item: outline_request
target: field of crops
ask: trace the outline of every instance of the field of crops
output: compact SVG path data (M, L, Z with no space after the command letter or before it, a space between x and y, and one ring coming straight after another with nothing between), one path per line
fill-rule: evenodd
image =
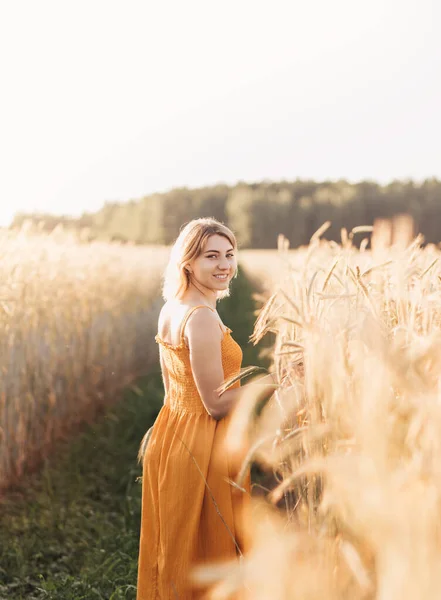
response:
M434 245L421 246L422 239L406 240L406 235L386 239L387 229L374 236L371 250L353 245L359 232L343 233L342 244L329 243L316 236L309 247L290 254L281 242L279 284L257 320L255 335L256 341L269 330L276 332L274 359L280 387L256 418L255 406L259 399L250 395L238 405L230 433L230 446L235 447L246 434L252 442L248 458L274 473L276 485L267 495L268 502L255 503L248 520L254 548L240 567L221 577L215 598L229 598L230 591L245 585L252 600L274 598L411 600L438 598L441 581L441 298L441 251ZM219 572L211 572L213 581L220 577Z
M206 570L200 575L215 582L215 599L229 598L236 588L245 588L253 600L304 598L315 600L433 600L439 597L441 541L441 250L399 228L392 233L385 224L374 232L369 250L362 229L342 233L341 244L322 239L320 230L307 247L290 251L281 237L278 251L242 251L240 261L268 300L257 318L253 339L261 342L270 331L276 342L270 351L280 386L265 406L253 393L244 397L234 412L228 443L233 447L250 442L248 463L257 463L274 485L254 502L247 518L252 549L239 566ZM159 306L159 280L167 255L167 249L84 243L64 237L1 233L2 277L0 428L0 483L4 485L20 478L26 468L50 453L57 438L71 433L80 422L93 421L98 411L111 406L123 386L157 362L157 350L153 340ZM131 581L120 572L121 588L133 591L137 551L127 535ZM241 308L232 296L232 319L241 320ZM90 587L100 588L98 575L91 575ZM54 597L66 598L54 587ZM130 504L138 496L130 491ZM18 552L7 558L12 564Z
M60 235L56 238L28 238L21 249L21 264L30 264L25 249L31 249L34 256L42 256L44 248L50 248L60 286L66 286L66 270L59 265L83 265L75 271L78 281L74 297L80 302L88 298L87 287L94 276L102 282L97 307L116 302L122 279L128 288L131 277L139 277L138 285L130 288L133 292L132 305L142 308L136 321L137 331L122 328L118 323L123 318L124 304L114 318L116 330L113 335L109 321L107 334L118 347L118 357L123 351L130 360L140 360L140 372L147 373L122 391L112 377L108 378L109 394L90 395L82 431L67 428L60 413L64 414L71 428L75 401L81 406L83 399L72 394L66 411L60 395L57 406L58 426L70 432L70 437L40 451L42 462L34 473L22 472L18 486L7 489L0 499L0 600L74 600L94 598L98 600L134 600L136 595L138 548L140 527L142 470L136 459L139 444L145 432L152 424L163 402L162 380L159 371L158 350L154 340L159 303L159 275L167 255L164 248L135 248L116 244L85 247ZM244 350L244 364L259 364L258 349L249 344L249 337L253 330L255 304L252 298L252 288L242 271L232 284L232 295L218 306L225 322L234 329L235 338ZM69 318L66 322L79 349L91 334L87 329L74 329ZM40 325L56 339L49 310L42 314ZM46 396L35 395L34 413L46 414ZM39 286L33 298L34 305L43 303L45 286ZM130 335L139 338L138 355L130 345ZM12 239L13 246L4 243L3 254L9 248L17 248L17 239ZM46 281L45 264L41 263L40 279ZM59 344L53 349L52 356L63 353ZM114 260L114 268L109 279L108 262ZM24 400L18 406L26 415L27 408ZM85 360L88 356L78 354L71 359ZM129 371L124 383L131 379L133 371ZM99 267L89 271L97 260ZM11 417L18 418L21 414L17 411ZM53 427L51 419L44 426ZM101 412L97 416L95 402ZM56 362L47 362L48 369ZM105 286L106 272L109 284ZM12 421L9 428L14 434Z
M2 231L0 237L0 361L2 372L0 384L0 489L20 479L25 469L35 467L50 451L56 439L67 435L82 423L92 421L100 410L111 405L120 390L136 376L147 373L156 359L156 349L153 339L160 304L159 291L160 276L167 256L167 249L124 246L100 243L85 244L57 230L50 236L24 230L20 232Z
M158 314L162 301L160 294L160 280L169 252L168 247L146 246L102 242L84 243L78 236L71 236L59 229L48 236L25 225L21 231L0 231L0 250L2 259L0 265L0 357L2 372L0 387L0 491L20 481L26 471L37 467L45 457L50 455L57 440L72 435L81 424L93 422L99 412L108 408L125 386L137 376L146 374L157 361L157 348L154 342ZM256 269L257 276L262 279L262 269Z

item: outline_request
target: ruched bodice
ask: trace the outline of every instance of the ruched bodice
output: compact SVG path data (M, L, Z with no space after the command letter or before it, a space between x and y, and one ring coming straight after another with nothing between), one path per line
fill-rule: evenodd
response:
M224 443L230 419L229 415L217 422L206 410L200 397L192 374L189 349L184 342L183 333L186 322L193 311L201 307L194 307L187 312L181 327L181 343L177 345L170 344L157 335L155 339L159 344L163 367L167 372L168 389L163 406L155 422L143 462L141 531L139 552L137 600L194 600L203 596L207 590L195 588L189 578L193 567L204 562L231 560L244 551L242 514L250 492L249 472L242 490L230 484L236 479L244 454L232 456ZM227 327L221 342L224 381L240 373L242 352ZM240 386L239 380L231 388Z
M156 335L155 340L162 348L164 363L168 373L169 385L169 390L164 402L172 410L187 411L193 413L206 413L206 409L202 403L194 380L191 368L189 350L183 341L178 345L169 344ZM242 359L242 351L240 347L231 336L231 330L227 327L222 340L222 363L225 381L240 372ZM240 387L239 381L230 387Z

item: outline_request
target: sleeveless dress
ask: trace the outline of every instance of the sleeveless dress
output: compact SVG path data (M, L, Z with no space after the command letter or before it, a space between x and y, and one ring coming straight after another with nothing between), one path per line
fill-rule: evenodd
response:
M184 329L189 316L198 308L211 308L204 305L193 307L188 311L181 325L180 345L172 345L155 336L168 374L169 388L159 414L155 422L143 461L141 525L138 570L137 600L192 600L203 597L205 590L192 585L189 577L192 567L207 562L231 560L245 551L241 516L249 500L250 486L249 471L244 486L246 493L232 486L229 480L235 480L243 456L233 456L225 451L224 440L229 421L229 416L217 421L208 414L201 400L193 378L188 347L184 344ZM222 362L225 380L239 373L242 359L241 347L231 338L231 330L227 328L222 339ZM241 386L239 381L230 387Z

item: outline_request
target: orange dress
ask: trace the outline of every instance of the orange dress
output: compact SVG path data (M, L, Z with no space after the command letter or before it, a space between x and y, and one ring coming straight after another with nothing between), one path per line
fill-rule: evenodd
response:
M143 460L142 503L138 573L137 600L192 600L203 596L203 590L192 585L189 578L192 567L201 563L232 559L244 551L241 515L249 498L250 484L249 472L245 483L246 494L231 485L228 480L234 480L241 462L225 451L224 440L229 420L229 416L217 421L208 414L200 398L192 373L188 347L184 344L183 334L186 322L197 306L188 311L181 325L181 343L173 346L156 336L168 375L169 387L163 406L156 420ZM231 336L231 330L227 329L222 340L222 362L225 380L236 374L241 368L242 352L240 347ZM231 387L241 386L239 381Z

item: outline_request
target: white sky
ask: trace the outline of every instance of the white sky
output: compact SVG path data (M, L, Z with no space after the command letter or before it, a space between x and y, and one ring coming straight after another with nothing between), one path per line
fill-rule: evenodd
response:
M8 224L15 211L44 211L72 214L96 210L107 200L122 201L178 186L201 186L220 182L253 181L303 178L360 180L368 177L383 183L395 178L441 177L441 12L438 0L221 0L119 0L0 0L0 225Z

